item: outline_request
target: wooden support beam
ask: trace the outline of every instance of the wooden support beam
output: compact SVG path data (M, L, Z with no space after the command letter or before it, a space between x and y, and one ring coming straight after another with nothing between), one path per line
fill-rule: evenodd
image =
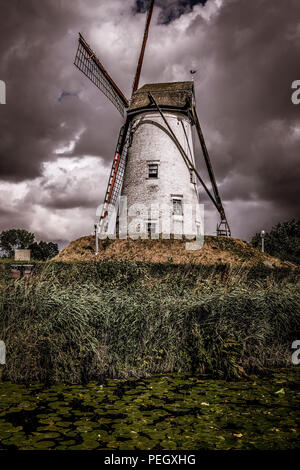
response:
M149 98L153 103L156 107L160 114L172 137L176 144L184 160L194 172L196 175L199 181L205 190L211 200L219 212L219 207L216 201L207 187L196 169L192 161L191 161L178 140L176 136L165 117L156 101L151 93L149 93Z

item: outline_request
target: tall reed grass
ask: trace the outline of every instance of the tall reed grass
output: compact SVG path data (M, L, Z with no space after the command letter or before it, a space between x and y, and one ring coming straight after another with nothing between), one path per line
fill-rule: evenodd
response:
M290 365L292 340L300 339L300 296L296 272L261 272L258 276L253 272L222 267L183 266L109 262L101 263L51 263L41 265L33 278L17 281L2 276L0 282L0 339L5 340L7 351L7 364L3 371L4 378L16 382L85 382L91 380L101 380L105 377L138 377L156 373L180 372L207 373L220 377L240 377L254 371L263 371L270 367Z

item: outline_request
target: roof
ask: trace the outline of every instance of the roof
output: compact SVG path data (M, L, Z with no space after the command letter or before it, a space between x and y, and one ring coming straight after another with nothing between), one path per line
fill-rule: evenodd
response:
M134 94L132 98L129 110L130 111L151 106L148 94L151 92L159 106L166 107L185 108L188 99L192 99L194 92L194 84L191 80L187 82L179 82L163 83L147 84L137 90Z

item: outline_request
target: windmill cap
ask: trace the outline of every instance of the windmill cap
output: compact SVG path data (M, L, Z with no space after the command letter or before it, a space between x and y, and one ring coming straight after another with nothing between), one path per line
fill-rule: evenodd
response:
M153 108L148 95L151 91L158 105L164 108L175 108L183 110L187 107L190 100L193 100L194 94L194 84L191 80L184 82L178 82L162 83L146 84L137 90L133 95L130 107L129 112L145 108Z

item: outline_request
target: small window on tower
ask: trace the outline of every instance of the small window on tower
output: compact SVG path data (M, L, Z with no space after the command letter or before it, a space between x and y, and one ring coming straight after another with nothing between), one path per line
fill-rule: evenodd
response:
M154 179L152 178L158 178L158 164L154 164L150 163L152 164L148 164L148 178Z
M183 211L182 210L182 200L180 199L173 198L173 211L174 215L182 215Z
M193 169L191 167L190 170L190 182L194 184L195 184L195 174Z
M148 222L147 226L148 230L148 232L150 235L156 233L156 223L152 222Z

